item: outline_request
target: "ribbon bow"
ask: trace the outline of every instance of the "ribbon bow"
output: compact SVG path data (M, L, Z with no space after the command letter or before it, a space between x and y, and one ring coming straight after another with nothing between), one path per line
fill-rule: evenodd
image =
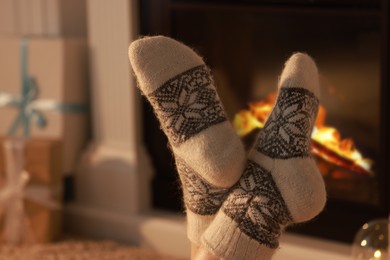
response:
M81 112L85 112L87 109L84 104L74 103L62 103L52 100L45 99L41 100L37 100L38 94L38 88L34 79L28 73L28 47L27 42L24 38L21 43L21 69L22 89L22 93L21 97L17 97L8 93L0 92L0 107L10 106L11 107L17 107L19 112L8 131L8 136L14 136L16 133L19 126L23 126L23 133L25 137L30 137L30 125L32 120L34 120L37 126L41 128L46 126L47 122L42 112L44 110L50 111L78 113Z

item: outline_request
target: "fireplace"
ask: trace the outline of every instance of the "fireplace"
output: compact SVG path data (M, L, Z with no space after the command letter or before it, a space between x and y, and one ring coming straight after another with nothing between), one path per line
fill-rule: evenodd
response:
M276 92L277 78L285 61L294 51L305 51L314 57L320 70L322 112L318 123L320 127L332 128L332 134L339 142L337 146L359 152L363 158L359 163L314 139L312 147L314 156L326 182L329 198L325 211L313 221L305 225L292 228L291 231L351 243L356 230L368 220L388 216L390 204L389 159L388 113L390 98L388 91L388 6L386 1L350 0L337 1L331 0L308 1L304 0L285 1L281 0L211 1L168 0L160 1L141 1L141 33L145 35L164 34L177 39L198 50L212 69L221 99L230 118L233 122L243 109L250 111L250 102L265 102ZM152 185L154 207L177 212L182 212L181 194L172 156L167 148L167 142L148 103L144 99L144 134L146 143L156 171ZM242 140L249 145L257 130L252 128Z

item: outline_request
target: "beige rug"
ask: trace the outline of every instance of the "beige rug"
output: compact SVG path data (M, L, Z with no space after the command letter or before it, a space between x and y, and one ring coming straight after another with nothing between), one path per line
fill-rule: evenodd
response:
M123 260L144 260L179 260L179 258L172 257L158 254L154 252L129 246L122 245L109 241L103 241L99 242L93 241L66 241L64 242L54 243L42 245L22 246L13 246L0 244L0 260L96 260Z

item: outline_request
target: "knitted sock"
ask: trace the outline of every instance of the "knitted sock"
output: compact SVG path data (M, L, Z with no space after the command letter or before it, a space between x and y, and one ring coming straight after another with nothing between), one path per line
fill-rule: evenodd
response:
M201 58L190 48L172 39L161 36L146 37L133 42L129 48L129 58L141 90L151 104L167 137L176 160L177 167L183 188L184 200L187 209L188 237L193 243L198 243L202 234L214 217L227 195L228 190L240 177L245 165L245 152L242 144L227 118L215 89L213 80L208 69Z
M323 179L310 155L310 138L318 108L319 85L317 68L313 60L305 54L296 53L287 61L279 82L279 94L274 108L249 155L248 161L243 174L239 181L233 188L214 220L204 234L202 241L203 245L216 255L224 259L270 259L278 245L278 240L283 228L290 224L307 221L313 218L323 209L326 199L326 194Z

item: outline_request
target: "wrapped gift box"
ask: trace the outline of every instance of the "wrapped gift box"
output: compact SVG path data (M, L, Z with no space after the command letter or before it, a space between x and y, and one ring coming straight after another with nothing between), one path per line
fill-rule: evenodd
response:
M49 100L63 104L83 104L87 106L87 81L88 77L87 66L87 51L85 39L61 38L32 38L27 40L28 51L27 60L28 73L34 80L38 88L37 100ZM87 113L65 113L58 111L45 111L41 111L47 122L46 128L38 128L32 120L31 125L31 137L36 138L49 138L60 139L64 142L63 149L62 173L65 174L71 173L74 169L76 161L81 151L85 144L87 135ZM21 69L21 52L20 48L21 42L21 38L2 38L0 42L0 92L11 94L16 97L20 97L22 88ZM0 135L6 135L10 127L17 116L19 110L15 107L0 107Z
M61 155L61 142L57 140L37 139L31 139L26 142L24 152L25 166L25 170L29 173L30 179L27 184L26 188L31 187L43 187L48 190L51 201L61 204L62 196ZM41 243L48 242L58 239L61 233L61 210L57 208L53 209L25 197L24 202L24 207L25 215L28 220L34 240ZM4 188L6 183L5 163L5 157L3 145L5 138L0 138L0 191ZM4 212L0 217L0 241L4 240L3 228L4 224Z
M0 0L0 34L3 35L28 36L56 36L75 37L86 36L86 0Z

